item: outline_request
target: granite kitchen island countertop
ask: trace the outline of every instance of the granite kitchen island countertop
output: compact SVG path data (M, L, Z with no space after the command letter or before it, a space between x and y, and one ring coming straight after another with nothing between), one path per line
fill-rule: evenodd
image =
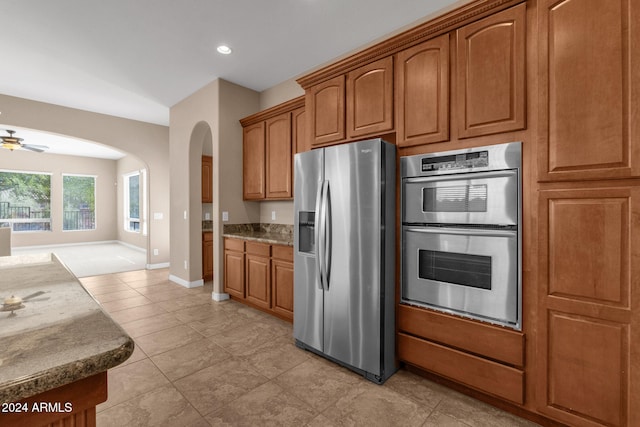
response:
M133 353L134 343L128 334L104 312L101 306L87 291L70 271L53 254L0 257L0 349L0 403L12 402L63 386L105 371L125 361ZM21 306L10 312L16 305L8 305L13 296L23 299Z

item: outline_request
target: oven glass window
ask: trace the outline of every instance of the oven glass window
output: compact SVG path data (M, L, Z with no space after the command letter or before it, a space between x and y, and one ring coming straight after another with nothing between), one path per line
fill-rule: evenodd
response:
M418 274L421 279L433 280L477 288L491 290L491 257L458 253L434 251L430 250L418 250Z
M487 184L481 185L466 185L442 187L424 187L422 190L423 212L487 212Z

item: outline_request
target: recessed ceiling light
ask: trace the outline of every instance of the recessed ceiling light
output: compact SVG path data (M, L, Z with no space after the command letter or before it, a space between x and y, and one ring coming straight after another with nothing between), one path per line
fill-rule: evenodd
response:
M217 47L217 51L222 54L228 55L229 54L232 52L231 48L225 45L221 45Z

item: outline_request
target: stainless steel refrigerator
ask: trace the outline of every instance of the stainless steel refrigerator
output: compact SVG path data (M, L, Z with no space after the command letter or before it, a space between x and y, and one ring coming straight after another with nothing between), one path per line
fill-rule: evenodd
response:
M294 335L297 346L318 353L359 373L377 383L382 383L396 371L395 348L395 253L396 147L379 139L363 141L295 154L294 197Z

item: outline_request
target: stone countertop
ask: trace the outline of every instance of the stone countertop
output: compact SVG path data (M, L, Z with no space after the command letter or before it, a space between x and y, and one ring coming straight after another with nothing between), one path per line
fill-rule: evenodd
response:
M125 361L133 353L134 343L127 333L104 312L100 305L86 290L72 273L53 254L0 257L0 361L0 403L13 402L53 389L107 370ZM4 300L13 296L22 298L24 307L10 312Z
M241 231L226 232L222 235L225 237L248 240L265 243L282 245L293 246L293 235L284 233L270 232L251 230Z

